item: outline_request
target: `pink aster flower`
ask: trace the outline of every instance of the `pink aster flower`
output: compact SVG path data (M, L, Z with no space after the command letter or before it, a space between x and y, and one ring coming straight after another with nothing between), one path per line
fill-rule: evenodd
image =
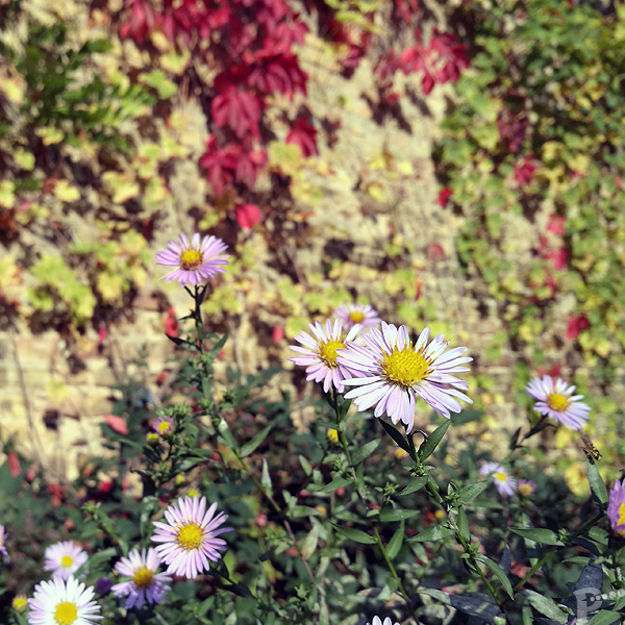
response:
M136 548L129 552L128 557L123 557L114 567L116 572L131 579L112 585L111 591L118 597L127 597L125 608L129 609L135 606L140 610L145 603L156 604L161 602L169 590L169 586L165 584L171 581L171 577L165 573L155 573L162 562L155 549L149 548L148 550L144 549L140 553Z
M152 422L152 427L155 432L161 436L165 436L173 432L174 424L173 419L168 416L162 416L164 417L159 417Z
M528 394L537 401L534 406L534 410L574 430L581 430L589 419L590 406L580 401L584 395L572 395L576 388L574 385L568 386L566 382L560 378L555 379L546 375L541 378L537 377L530 381L525 389Z
M395 623L393 624L392 620L390 617L386 617L383 622L378 616L374 616L371 622L372 623L367 623L367 625L399 625L399 623Z
M87 553L79 546L71 541L64 541L53 544L46 549L44 555L44 570L52 572L52 577L66 580L71 576L87 561L88 557Z
M358 324L365 328L373 327L381 322L377 311L367 304L352 303L348 303L340 306L334 310L332 317L338 318L343 321L343 327L347 330Z
M94 600L94 589L86 586L73 577L69 577L66 581L59 578L54 578L49 581L43 581L35 586L33 598L29 600L29 607L28 622L32 625L95 625L97 621L103 618L99 613L101 609L100 605Z
M222 511L215 517L217 505L215 502L206 510L206 497L181 498L166 509L164 513L167 523L153 522L155 532L151 540L160 544L155 548L159 555L168 566L167 573L193 578L205 570L209 570L209 560L218 561L221 556L219 552L225 550L226 542L216 536L233 530L229 527L219 528L228 518Z
M410 341L406 326L397 327L382 321L381 328L373 328L361 336L363 345L352 344L339 351L337 362L357 376L345 381L345 385L357 387L346 393L345 398L353 399L360 410L365 410L375 405L374 416L379 417L385 412L395 424L401 421L410 433L414 425L414 415L417 396L421 398L443 417L450 418L450 412L460 412L462 408L459 399L472 404L471 399L462 392L468 388L467 383L452 374L470 371L464 365L473 359L461 356L466 352L466 347L459 347L446 351L449 342L440 334L428 344L429 328L422 330L415 345Z
M343 329L343 321L339 319L327 319L324 324L318 321L309 325L312 335L303 331L300 332L293 338L303 346L290 345L290 349L303 355L293 357L289 359L297 365L306 367L307 379L317 382L323 382L323 391L328 393L332 384L338 392L343 392L343 384L346 379L353 376L347 368L337 360L337 350L352 346L361 329L360 325L353 326L346 334Z
M158 264L177 268L162 278L169 282L177 281L184 287L187 283L197 285L212 277L219 272L225 272L224 266L228 261L229 256L224 254L227 247L222 240L212 235L203 237L198 233L194 233L190 242L186 234L180 234L178 242L170 241L165 249L155 255Z
M510 496L514 494L517 488L517 481L509 475L504 467L496 462L488 462L483 465L480 470L480 474L486 476L492 475L495 487L501 496Z
M607 514L613 530L621 536L625 537L625 479L621 481L616 480L609 494Z
M536 483L532 481L522 479L518 481L518 491L521 495L526 496L530 496L535 491L536 487Z
M7 552L5 544L6 539L7 535L5 531L4 525L0 525L0 555L7 555Z

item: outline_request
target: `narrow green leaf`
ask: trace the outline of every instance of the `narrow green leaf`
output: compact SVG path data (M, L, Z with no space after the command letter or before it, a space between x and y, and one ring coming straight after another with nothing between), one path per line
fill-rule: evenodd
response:
M364 531L353 528L344 527L340 527L336 526L337 532L345 538L361 544L376 544L376 539L372 536L364 532Z
M336 491L339 488L352 484L352 482L349 478L337 477L325 486L311 485L307 488L312 492L328 493Z
M548 545L562 546L564 543L559 539L557 534L551 530L543 528L519 528L511 527L510 530L514 533L518 535L541 544Z
M261 478L261 484L265 489L269 495L273 495L273 489L271 479L268 468L267 460L264 457L263 460Z
M315 525L302 541L300 548L301 554L304 559L308 560L314 552L317 547L319 535L318 525Z
M230 430L228 424L224 418L221 418L217 428L219 434L224 444L231 449L236 449L236 445L234 439Z
M601 610L594 614L588 623L588 625L609 625L617 621L622 617L622 613L617 611L609 610Z
M504 571L498 564L489 558L479 553L476 557L481 562L486 565L493 574L502 585L510 597L513 598L513 591L511 583Z
M524 589L523 593L527 598L533 608L540 613L557 622L563 624L568 622L568 614L554 601L550 598L528 589Z
M434 542L453 535L455 533L453 529L442 525L437 525L428 528L416 536L409 539L410 542Z
M587 460L587 470L588 478L591 490L596 499L602 504L606 504L608 501L608 493L604 482L599 472L596 464L594 464Z
M380 444L381 443L380 439L373 439L357 451L352 457L353 465L355 466L359 464L365 460L369 455L371 455Z
M379 514L379 518L381 522L390 522L404 520L418 515L421 512L417 510L387 509L389 510L384 510Z
M240 456L244 458L250 455L257 447L261 445L269 433L271 429L272 425L267 425L254 436L251 440L246 443L241 447Z
M447 420L436 428L424 441L419 448L418 453L419 460L423 461L429 457L435 450L447 431L450 425L450 420Z
M454 501L456 505L463 505L468 503L484 491L490 485L490 480L483 481L471 484L459 490L455 495Z
M400 550L403 543L404 536L405 530L405 522L402 520L399 527L395 532L391 538L386 548L387 555L391 560L395 558L398 554Z
M465 512L463 508L458 508L457 524L459 533L461 537L465 542L469 543L471 539L467 517Z
M391 424L382 419L378 419L378 421L385 430L394 441L397 445L405 451L409 453L411 452L410 446L402 434Z
M298 458L303 469L307 477L309 477L310 476L312 472L312 468L309 461L303 456L298 454Z
M400 496L407 495L415 492L419 490L424 487L427 482L427 476L422 476L414 478L402 491L398 492Z

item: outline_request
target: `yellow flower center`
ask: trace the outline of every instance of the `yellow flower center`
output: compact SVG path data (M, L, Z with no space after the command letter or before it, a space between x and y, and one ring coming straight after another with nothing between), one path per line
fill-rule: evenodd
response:
M197 250L193 249L189 249L180 254L180 263L182 268L186 270L194 270L199 268L202 264L203 260L203 256L201 252Z
M338 366L336 361L338 349L342 349L346 347L342 341L330 340L320 345L319 350L319 354L324 363L330 368L334 368Z
M619 518L617 524L617 525L621 525L625 523L625 503L622 503L619 508L618 512L619 514Z
M12 602L12 606L16 611L21 612L27 607L28 603L26 597L22 595L17 595L19 596L15 596Z
M527 484L520 484L518 487L519 492L524 496L528 496L532 494L533 489L531 485Z
M567 398L562 395L558 393L552 393L547 399L547 403L549 407L553 410L558 412L562 412L568 407L569 403Z
M198 497L200 496L200 492L196 489L190 489L187 494L187 496L192 497L192 498L197 496Z
M352 322L356 324L356 323L360 323L365 319L365 315L361 312L357 311L350 313L349 317Z
M415 352L409 342L402 350L397 350L396 346L390 354L384 353L383 358L380 363L385 374L388 380L399 385L409 388L424 379L428 375L430 363L423 355L422 350Z
M178 543L183 549L188 550L199 548L201 546L203 537L203 531L197 524L191 523L182 527L179 531L177 538Z
M153 572L144 567L136 571L133 577L133 581L137 588L142 589L147 589L151 585L153 578Z
M76 605L72 602L60 602L56 607L54 615L56 622L60 625L70 625L76 620L77 616L77 609Z
M508 480L508 476L505 473L501 472L497 472L494 474L494 478L502 483L507 481Z
M169 432L171 429L171 425L172 424L167 421L163 421L157 425L157 428L160 434L164 434Z
M65 555L61 558L60 562L63 567L68 568L72 566L74 562L74 560L71 556L67 555Z

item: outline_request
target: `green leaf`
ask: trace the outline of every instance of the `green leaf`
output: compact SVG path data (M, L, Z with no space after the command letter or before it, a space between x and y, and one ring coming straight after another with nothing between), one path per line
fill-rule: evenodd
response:
M433 453L447 431L450 425L450 420L447 420L438 427L428 436L426 438L419 448L418 452L418 456L421 461L423 461L429 457Z
M407 495L415 492L419 490L424 487L427 482L427 476L422 476L414 478L402 491L398 492L400 496Z
M349 478L337 477L330 482L326 485L322 486L316 485L311 485L307 488L312 492L316 492L327 493L333 492L338 489L346 486L352 484L352 482Z
M514 533L518 535L541 544L548 545L563 546L564 544L558 537L556 533L551 530L543 528L519 528L511 527L510 530Z
M370 455L371 455L380 444L381 443L380 439L374 439L366 444L355 453L352 457L352 461L354 466L356 466L362 462Z
M513 591L511 583L504 571L498 564L489 558L481 554L477 554L476 559L486 565L493 574L502 585L510 597L513 598Z
M398 446L405 451L409 453L411 452L410 446L402 434L391 424L382 419L377 420L385 430Z
M429 528L420 533L416 536L409 539L410 542L434 542L451 536L455 533L454 529L441 525L437 525Z
M597 465L587 460L587 473L591 491L600 504L606 504L608 501L608 493L604 482L598 470Z
M177 85L166 77L165 73L161 70L156 69L148 73L141 74L139 78L144 84L156 89L160 98L162 99L166 99L177 93L178 89Z
M261 479L261 484L265 489L269 495L273 495L273 489L271 479L269 472L266 458L263 458L262 470Z
M379 514L379 518L381 522L391 522L403 520L416 516L421 512L417 510L388 509L390 510L384 510Z
M489 480L485 481L479 482L466 486L455 493L454 501L455 505L463 505L471 501L485 490L489 486L490 482Z
M308 560L314 552L317 547L319 535L318 525L315 525L302 541L300 548L301 554L304 559Z
M562 624L567 623L568 619L567 613L562 610L559 605L555 603L552 599L531 590L527 589L522 592L527 598L532 607L537 611L555 621Z
M459 535L466 543L470 543L471 537L467 517L465 512L463 508L459 508L458 511L457 523Z
M609 610L601 610L593 615L587 625L609 625L620 619L623 613L617 611Z
M338 533L347 539L362 544L376 544L376 539L372 536L364 532L364 531L353 528L335 526Z
M260 431L248 442L244 444L241 448L240 455L242 459L250 455L258 446L262 444L271 429L272 425L268 425Z
M391 538L386 548L387 555L391 560L395 558L398 554L402 546L405 532L405 522L402 520L399 527L395 532Z
M309 477L312 473L312 468L309 461L303 456L298 454L298 458L303 469L307 477Z
M225 445L231 449L236 449L236 444L229 427L228 424L224 418L221 418L219 423L217 427L218 432L221 438Z

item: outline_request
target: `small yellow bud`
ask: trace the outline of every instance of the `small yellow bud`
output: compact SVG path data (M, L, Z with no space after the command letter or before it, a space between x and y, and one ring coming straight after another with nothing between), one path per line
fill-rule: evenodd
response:
M408 456L408 453L403 449L399 447L396 447L394 454L397 459L402 459Z
M188 491L187 496L192 497L198 497L200 496L200 492L196 489L193 488Z
M12 603L12 608L18 612L24 612L28 605L27 598L24 594L19 594L14 597Z
M446 515L444 511L440 509L437 509L434 514L435 517L438 522L442 521L445 519Z
M146 441L150 444L154 444L158 442L159 440L159 435L153 432L150 432L146 434Z
M328 428L327 433L327 437L330 442L334 444L337 444L339 440L338 434L337 430L332 428Z
M324 517L328 516L327 515L327 511L324 505L317 505L315 508L315 509L319 514L319 516Z

